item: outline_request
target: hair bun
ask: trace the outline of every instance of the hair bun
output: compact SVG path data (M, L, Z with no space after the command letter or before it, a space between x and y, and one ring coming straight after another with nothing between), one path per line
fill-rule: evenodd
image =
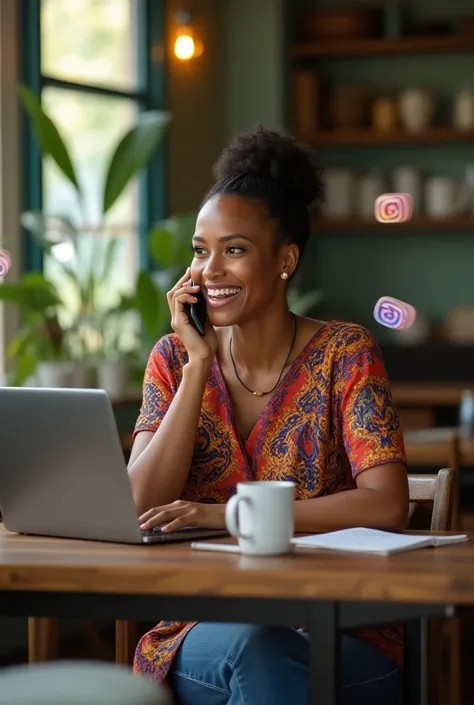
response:
M322 187L320 178L321 170L317 160L315 151L305 144L299 143L291 136L282 131L266 129L259 125L255 130L238 134L224 151L214 167L214 176L219 180L243 177L274 182L276 188L286 191L290 197L301 199L308 206L322 196Z

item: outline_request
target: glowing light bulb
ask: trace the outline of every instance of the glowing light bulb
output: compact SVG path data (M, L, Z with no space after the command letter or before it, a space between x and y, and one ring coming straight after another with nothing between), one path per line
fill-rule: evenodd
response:
M181 34L175 39L174 50L175 56L182 61L186 61L191 59L195 56L196 50L195 42L193 38L190 34Z

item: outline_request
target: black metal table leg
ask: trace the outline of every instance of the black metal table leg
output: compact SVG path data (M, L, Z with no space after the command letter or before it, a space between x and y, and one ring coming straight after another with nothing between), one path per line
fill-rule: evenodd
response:
M404 628L404 705L428 705L428 618L422 618L418 620L406 622Z
M340 641L338 613L338 604L330 602L312 603L308 608L308 617L306 623L310 638L309 677L309 705L338 705L340 688L339 679L339 645Z

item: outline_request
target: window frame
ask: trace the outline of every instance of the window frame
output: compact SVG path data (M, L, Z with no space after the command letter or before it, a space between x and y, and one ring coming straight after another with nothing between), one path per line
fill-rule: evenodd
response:
M40 97L44 87L64 88L84 93L123 98L135 101L139 110L164 110L166 104L164 59L165 55L165 0L137 0L137 19L136 23L137 45L138 84L136 91L130 91L60 79L41 73L41 0L21 0L20 32L22 37L21 48L21 81ZM139 176L138 244L140 269L151 269L151 264L147 248L148 232L153 224L166 216L166 149L167 141L166 136L149 165ZM42 156L30 123L24 111L21 113L21 134L24 147L23 160L23 186L22 211L43 209L43 171ZM43 271L43 255L41 249L28 232L22 229L22 241L24 254L23 271Z

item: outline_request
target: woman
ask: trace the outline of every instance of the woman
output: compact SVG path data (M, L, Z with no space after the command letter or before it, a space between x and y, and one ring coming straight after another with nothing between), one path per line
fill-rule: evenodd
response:
M295 531L312 532L364 526L396 530L404 528L408 506L407 472L402 435L381 356L372 336L360 326L332 321L327 323L294 316L287 307L287 285L296 270L311 232L308 205L322 199L322 184L310 150L284 135L261 128L236 137L215 166L216 182L204 200L197 219L193 243L194 256L191 266L168 295L174 334L160 339L151 354L144 380L142 408L136 427L128 474L143 529L160 525L169 531L188 525L224 528L225 505L239 481L292 479L296 484ZM135 671L170 684L179 705L286 705L307 702L308 636L301 631L248 625L163 622L142 638L135 657ZM341 636L342 702L347 705L395 705L401 701L401 637L399 627ZM199 291L205 295L209 320L203 339L189 323L183 305L194 302Z

